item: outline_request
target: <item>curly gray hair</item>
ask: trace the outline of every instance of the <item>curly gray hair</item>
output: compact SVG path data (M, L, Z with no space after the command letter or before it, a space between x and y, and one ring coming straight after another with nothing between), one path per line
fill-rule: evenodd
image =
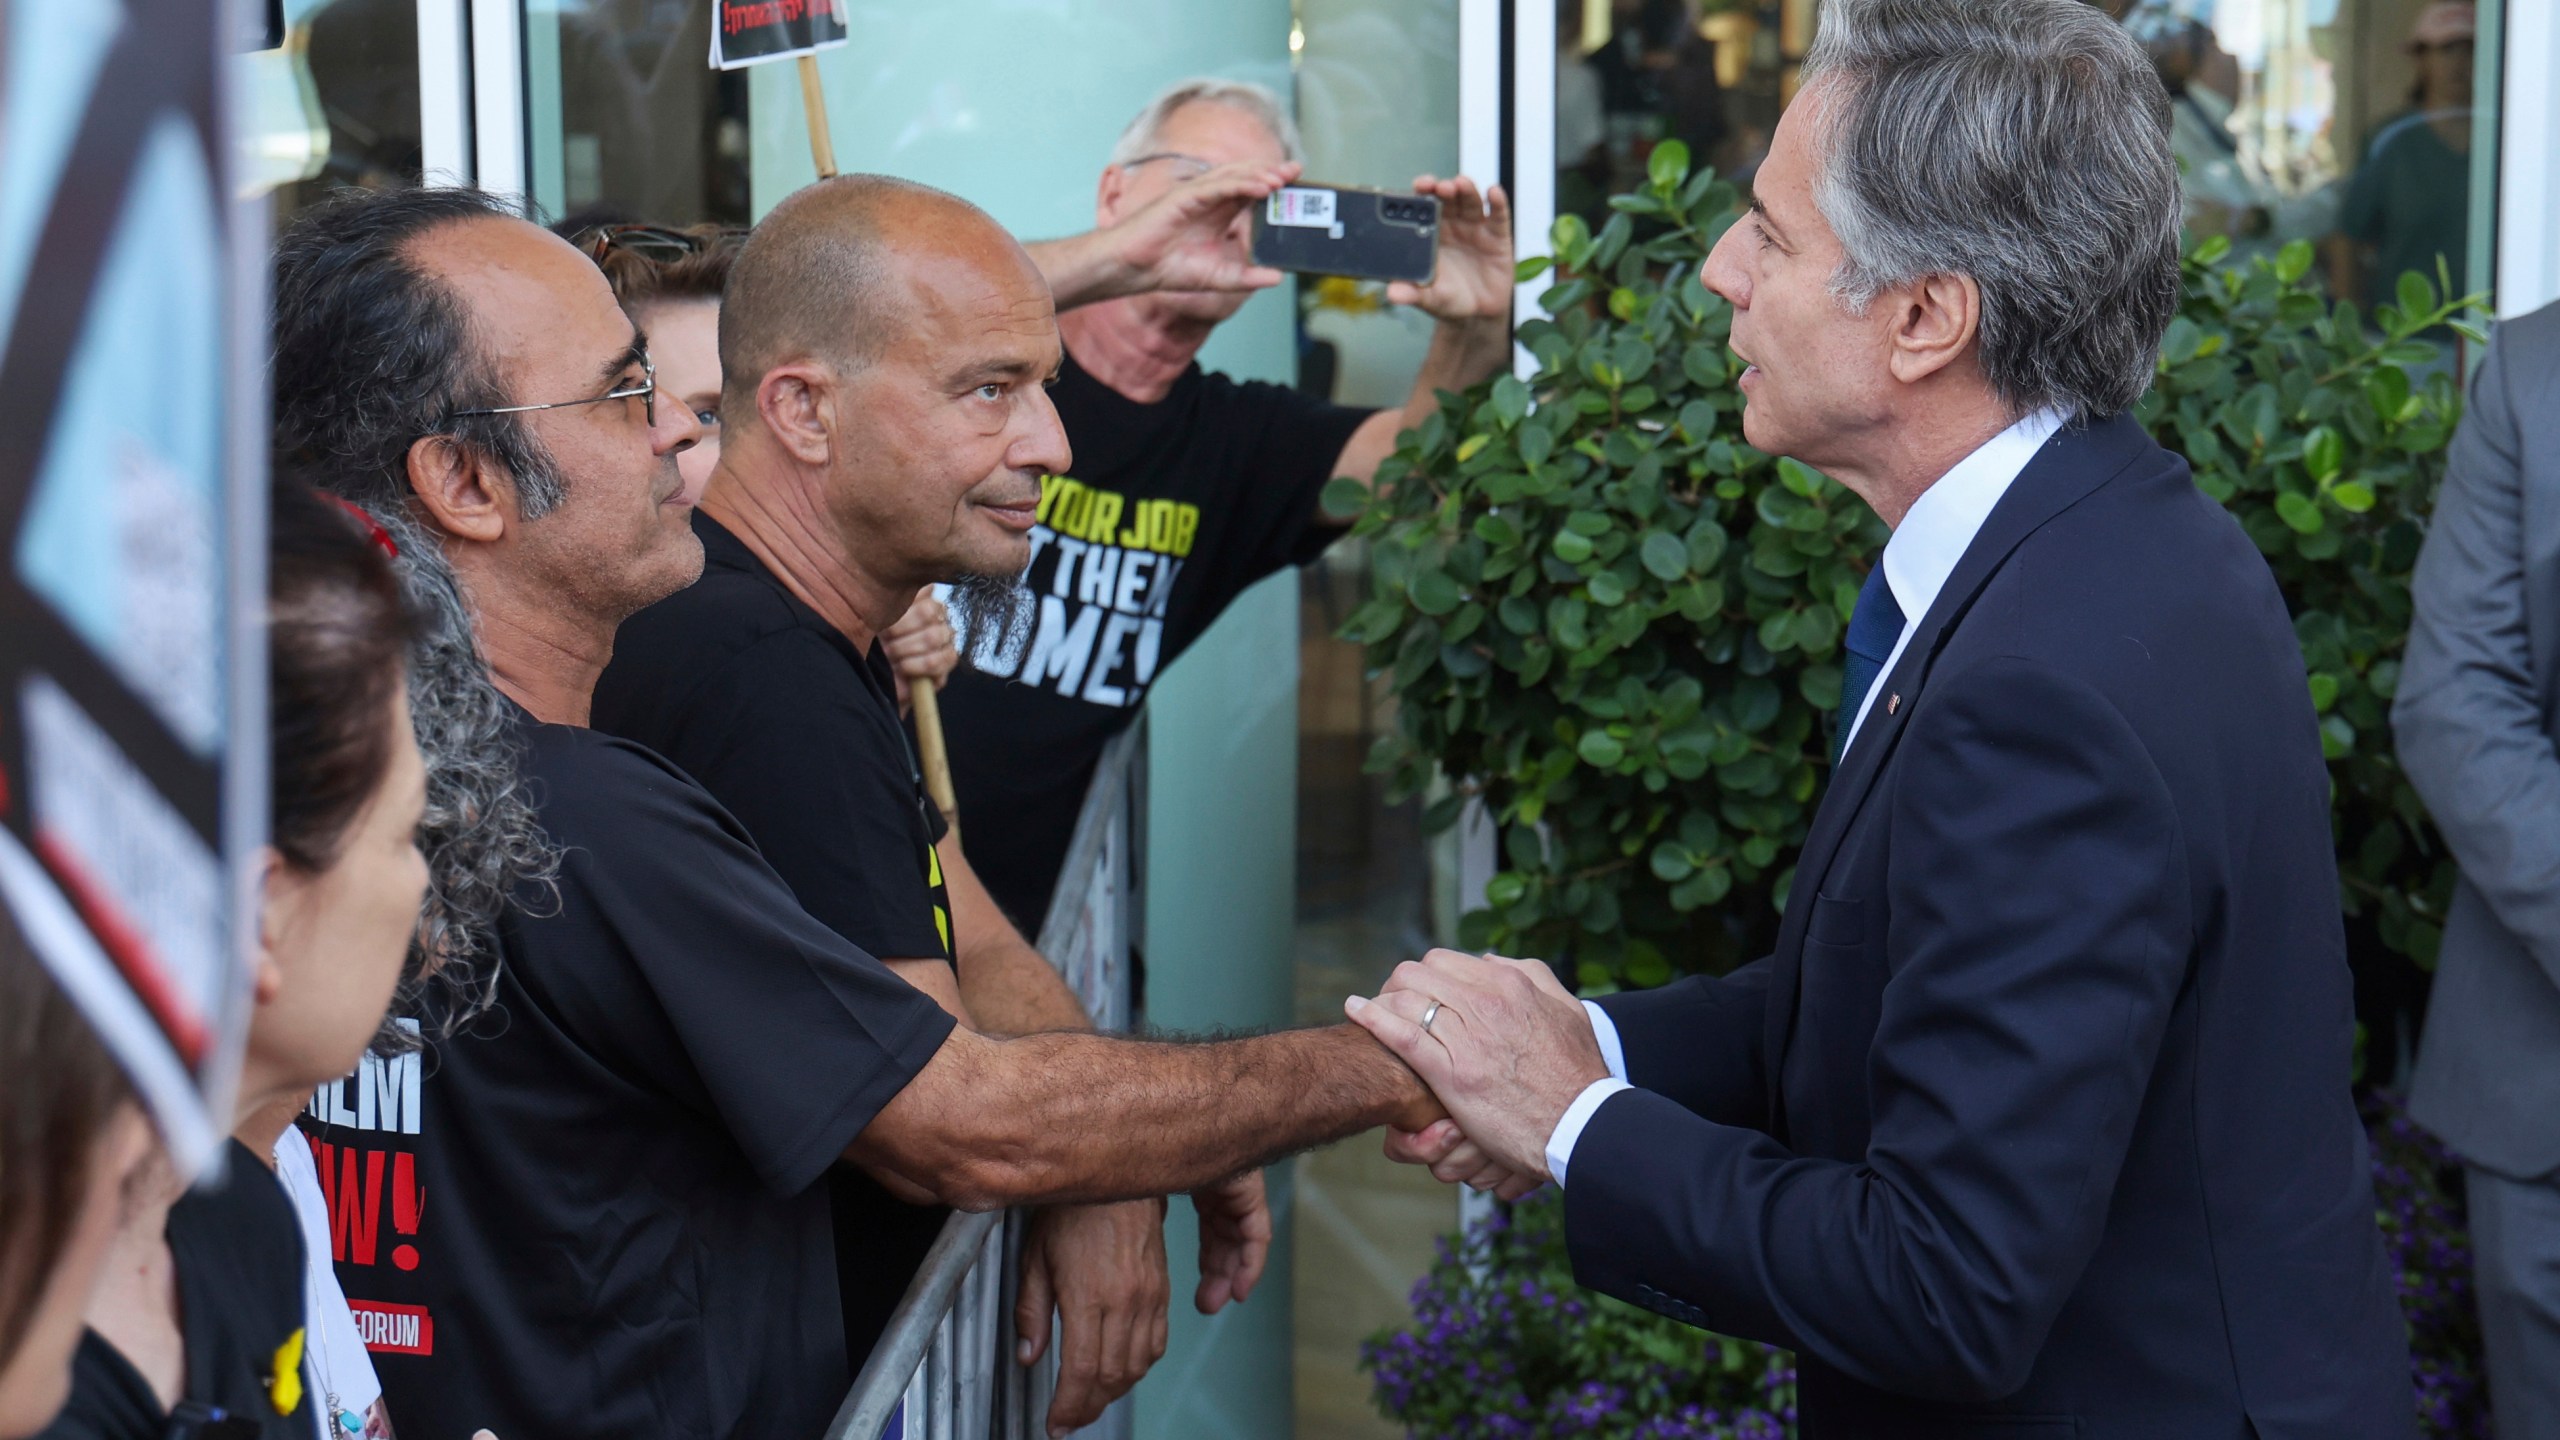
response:
M397 1013L427 1013L444 1029L462 1024L494 999L497 923L510 903L538 908L556 901L557 851L543 830L521 778L508 708L478 651L469 608L435 533L415 518L406 475L407 451L423 435L450 434L494 459L520 486L528 515L558 498L559 470L529 430L454 412L507 401L457 299L407 257L410 241L437 226L512 214L495 199L467 188L379 192L347 191L303 212L278 240L273 288L273 422L279 459L375 517L398 547L397 573L422 625L410 657L411 716L429 781L419 843L430 869L430 888ZM388 1025L376 1043L397 1049L404 1033Z

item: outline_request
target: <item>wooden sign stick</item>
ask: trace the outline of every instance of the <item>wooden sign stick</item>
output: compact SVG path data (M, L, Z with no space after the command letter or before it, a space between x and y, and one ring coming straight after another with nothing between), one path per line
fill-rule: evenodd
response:
M947 745L939 713L937 691L931 684L913 684L910 688L910 702L927 792L945 817L953 837L959 834L959 819ZM798 57L798 70L814 164L820 180L837 176L821 78L814 55L804 54Z

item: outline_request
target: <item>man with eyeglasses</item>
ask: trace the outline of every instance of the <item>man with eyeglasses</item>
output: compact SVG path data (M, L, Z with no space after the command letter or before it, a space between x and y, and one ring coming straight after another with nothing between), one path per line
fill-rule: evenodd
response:
M1285 278L1250 262L1249 207L1299 176L1296 127L1270 90L1229 81L1187 80L1164 91L1124 131L1099 182L1094 232L1028 247L1054 291L1067 358L1051 395L1076 456L1073 471L1045 482L1026 580L1031 596L1017 647L980 646L942 695L963 828L981 880L1026 933L1041 928L1083 799L1105 745L1131 723L1156 677L1246 589L1270 573L1315 559L1344 528L1318 510L1318 494L1335 475L1369 481L1403 429L1423 423L1443 390L1462 391L1508 361L1513 258L1507 197L1465 179L1420 178L1415 188L1443 202L1436 276L1429 285L1391 284L1386 299L1423 310L1437 321L1426 357L1402 407L1375 412L1339 406L1279 385L1233 381L1196 363L1203 344L1253 293Z
M521 743L522 783L559 855L555 878L525 883L502 922L485 1007L417 1015L429 1052L419 1067L369 1065L318 1118L339 1273L401 1427L422 1436L720 1436L802 1440L821 1432L850 1385L825 1174L849 1161L907 1200L971 1207L1130 1200L1211 1186L1295 1150L1385 1123L1416 1130L1441 1113L1403 1064L1349 1025L1203 1044L1140 1042L1077 1033L990 1038L958 1025L940 1002L950 977L911 966L921 989L808 913L742 827L684 772L643 747L587 729L592 691L624 618L694 582L704 563L674 462L699 433L690 412L656 397L645 343L592 263L565 242L468 189L344 193L301 214L279 242L274 288L275 445L387 526L415 585L461 596L505 708L483 718ZM1036 378L1058 364L1045 287L1020 250L981 235L963 260L1018 322L976 335L980 363ZM1013 503L1066 454L1044 402L1009 408L1012 459L986 483L989 507ZM1239 1236L1202 1266L1247 1283L1259 1249ZM462 704L422 676L413 708Z

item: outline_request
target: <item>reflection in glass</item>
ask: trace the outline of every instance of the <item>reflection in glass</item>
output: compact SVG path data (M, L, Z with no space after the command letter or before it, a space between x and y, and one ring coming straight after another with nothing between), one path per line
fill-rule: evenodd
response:
M645 222L678 226L704 222L743 224L749 219L747 71L715 72L708 65L710 5L703 0L528 0L527 69L532 196L546 216L577 221Z
M2265 253L2297 238L2320 244L2332 293L2367 304L2391 298L2402 272L2448 273L2456 290L2468 289L2475 11L2467 0L2140 0L2115 3L2120 19L2146 46L2174 100L2174 143L2185 179L2187 224L2194 235L2225 234L2238 254Z
M288 0L274 8L243 45L255 47L233 56L241 184L248 193L273 192L278 221L341 184L376 188L419 181L422 166L416 0Z

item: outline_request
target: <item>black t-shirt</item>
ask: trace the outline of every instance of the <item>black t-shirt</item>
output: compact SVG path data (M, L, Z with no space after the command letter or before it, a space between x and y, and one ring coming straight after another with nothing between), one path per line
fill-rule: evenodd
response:
M706 516L695 516L707 561L699 582L624 622L593 702L594 725L656 751L690 774L742 823L808 912L869 954L890 959L952 959L951 913L935 844L947 827L925 792L896 707L893 673L877 646L866 656L779 581L740 540ZM837 1257L849 1361L858 1372L949 1212L900 1202L859 1170L841 1166L831 1179L838 1236Z
M73 1363L73 1386L64 1410L42 1434L45 1440L255 1440L311 1440L315 1423L302 1365L304 1250L292 1204L259 1156L231 1140L223 1178L216 1187L191 1189L171 1207L164 1233L170 1246L185 1354L184 1395L176 1412L163 1412L148 1382L116 1348L93 1331L84 1333Z
M506 1437L677 1435L802 1439L821 1430L848 1389L826 1189L816 1182L943 1042L952 1022L934 1002L805 912L735 820L677 768L637 745L583 728L539 724L519 711L523 771L545 829L564 853L556 896L529 891L500 923L497 1006L420 1056L374 1061L315 1099L310 1117L341 1283L376 1361L389 1412L405 1434L462 1438L483 1425Z
M1024 637L1007 656L977 650L940 699L972 867L1018 926L1037 934L1101 750L1134 716L1154 678L1249 586L1279 569L1312 560L1342 529L1319 514L1318 498L1345 443L1371 412L1336 406L1278 385L1232 380L1191 366L1158 403L1135 403L1087 374L1069 357L1052 395L1074 453L1074 474L1045 480L1026 581L1033 597Z

